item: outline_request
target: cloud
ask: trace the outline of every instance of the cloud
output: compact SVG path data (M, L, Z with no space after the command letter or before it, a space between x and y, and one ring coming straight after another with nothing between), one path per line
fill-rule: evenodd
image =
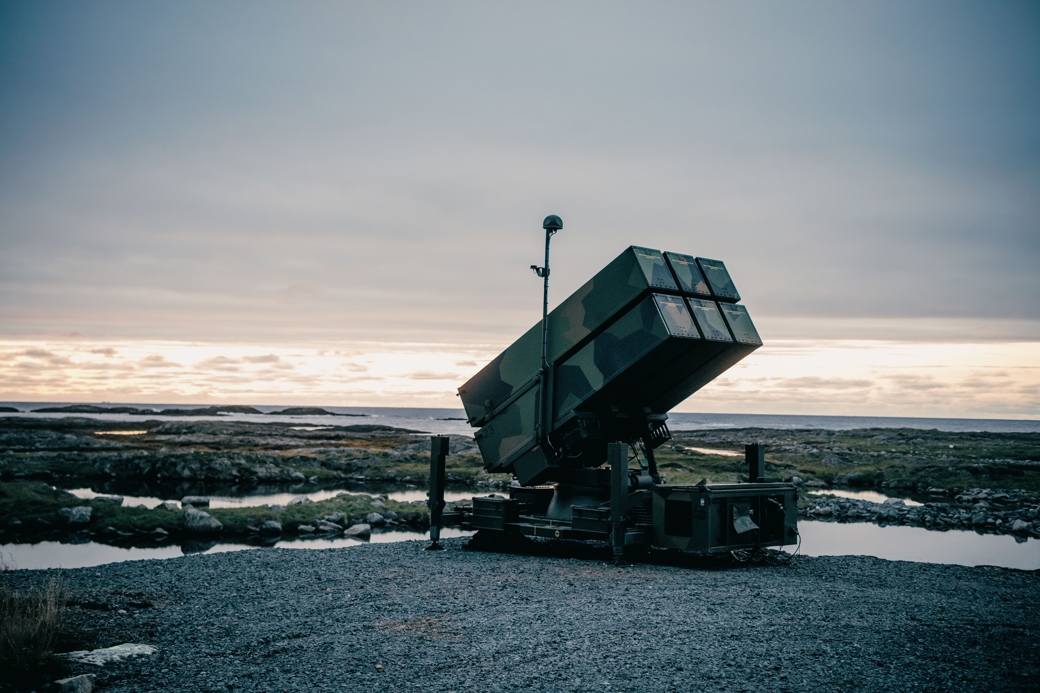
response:
M169 361L165 355L157 354L152 354L140 360L139 363L140 367L145 368L182 368L180 364Z
M278 356L273 354L266 354L268 355L256 356L251 356L243 357L241 360L247 363L260 364L265 364L280 363L282 359Z
M461 376L455 373L426 371L417 371L404 375L403 377L414 380L442 380L457 381L461 380Z

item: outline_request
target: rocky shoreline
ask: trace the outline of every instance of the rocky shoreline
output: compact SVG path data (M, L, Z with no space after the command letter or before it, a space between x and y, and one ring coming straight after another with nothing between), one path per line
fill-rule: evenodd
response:
M302 552L276 549L190 556L162 561L134 561L76 570L18 571L1 575L14 589L59 575L72 596L72 617L90 637L74 649L108 648L125 642L149 646L156 651L102 666L74 662L68 675L95 674L99 690L114 693L148 690L220 693L248 690L287 691L717 691L721 693L768 690L814 693L823 690L982 692L1034 690L1040 671L1040 573L1013 570L895 562L863 557L798 557L787 563L679 562L664 554L635 565L613 566L607 551L548 542L521 554L464 551L463 540L446 540L447 551L425 551L421 541Z
M987 489L962 489L950 501L936 500L910 506L901 499L891 498L880 504L862 499L833 496L813 496L805 498L807 504L799 509L799 516L807 519L842 522L871 522L881 525L901 525L922 527L933 530L968 530L991 534L1010 534L1023 539L1027 537L1040 538L1040 499L1036 494L1020 490L994 491ZM947 498L946 490L936 489L929 495L933 498Z

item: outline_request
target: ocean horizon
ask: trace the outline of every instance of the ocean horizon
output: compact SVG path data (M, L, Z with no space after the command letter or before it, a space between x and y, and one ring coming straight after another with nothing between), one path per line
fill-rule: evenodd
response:
M41 417L83 416L108 421L140 422L146 420L214 420L271 423L275 422L320 425L348 425L364 423L383 425L441 435L473 435L475 429L469 426L462 408L357 407L324 406L319 408L339 416L313 415L279 415L270 413L305 405L249 405L261 414L228 413L206 416L165 416L158 414L121 414L93 413L89 414L39 413L37 409L68 406L129 407L159 411L166 409L191 409L233 405L193 404L160 404L93 402L12 402L0 403L0 405L18 409L18 413L0 413L0 416ZM667 423L672 431L750 428L789 430L846 430L876 428L902 428L956 432L1040 433L1040 420L1017 419L811 415L702 413L671 412Z

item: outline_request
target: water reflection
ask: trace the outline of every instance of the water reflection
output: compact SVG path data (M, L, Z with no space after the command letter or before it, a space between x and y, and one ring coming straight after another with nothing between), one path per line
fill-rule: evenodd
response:
M918 527L900 526L880 526L870 523L833 523L814 521L799 521L798 527L802 537L801 553L811 556L842 555L866 555L891 560L911 561L972 566L988 565L1030 570L1040 569L1040 541L1006 535L978 534L964 530L933 531Z
M157 547L121 547L92 542L74 544L46 541L33 544L0 544L0 561L10 569L20 569L81 568L131 560L168 559L194 554L207 554L264 548L254 545L238 543L191 542L183 546L176 545ZM347 537L335 537L326 539L280 540L270 545L276 548L309 549L340 548L356 546L367 542ZM398 531L374 532L369 543L382 543L429 538L429 532ZM442 538L470 536L472 532L451 528L444 528L441 532Z
M808 491L808 495L831 495L833 496L867 501L875 503L883 503L892 497L873 491L853 491L837 489L822 490ZM923 506L923 503L907 498L899 498L907 506Z
M422 489L410 489L381 494L372 493L339 487L308 492L287 492L240 496L231 496L209 495L211 508L227 508L258 507L268 505L285 505L291 500L300 496L307 496L313 503L335 497L342 493L386 497L392 500L403 502L427 501L427 491ZM151 509L156 507L166 500L179 500L179 498L162 499L158 497L123 495L123 507L143 507ZM445 491L446 502L455 502L469 499L474 496L485 495L490 491L478 491L470 489L461 491ZM67 489L78 498L89 499L108 494L99 493L89 488Z
M940 532L915 527L895 526L882 527L868 523L834 523L803 521L798 524L802 537L801 553L810 556L846 555L866 555L885 559L971 566L988 565L1029 570L1040 570L1040 540L1002 535L980 535L972 532L955 530ZM125 548L96 543L68 544L49 541L36 544L8 544L0 546L0 557L9 567L18 569L77 568L129 560L177 558L189 553L212 553L262 548L244 543L201 543L145 548ZM343 548L365 543L352 537L281 539L270 545L277 548L308 549ZM373 532L371 543L429 539L429 532L397 531ZM453 528L444 528L441 533L444 538L468 536L473 533Z

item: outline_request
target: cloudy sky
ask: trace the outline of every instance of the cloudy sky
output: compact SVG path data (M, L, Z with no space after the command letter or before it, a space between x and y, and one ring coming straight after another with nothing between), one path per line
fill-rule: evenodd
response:
M567 295L631 243L725 260L767 346L680 408L689 411L1039 417L1040 404L1040 6L1032 2L943 2L549 3L61 3L0 1L0 400L455 406L454 389L540 317L540 283L526 267L540 261L542 217L555 212L566 222L553 244L552 304Z

